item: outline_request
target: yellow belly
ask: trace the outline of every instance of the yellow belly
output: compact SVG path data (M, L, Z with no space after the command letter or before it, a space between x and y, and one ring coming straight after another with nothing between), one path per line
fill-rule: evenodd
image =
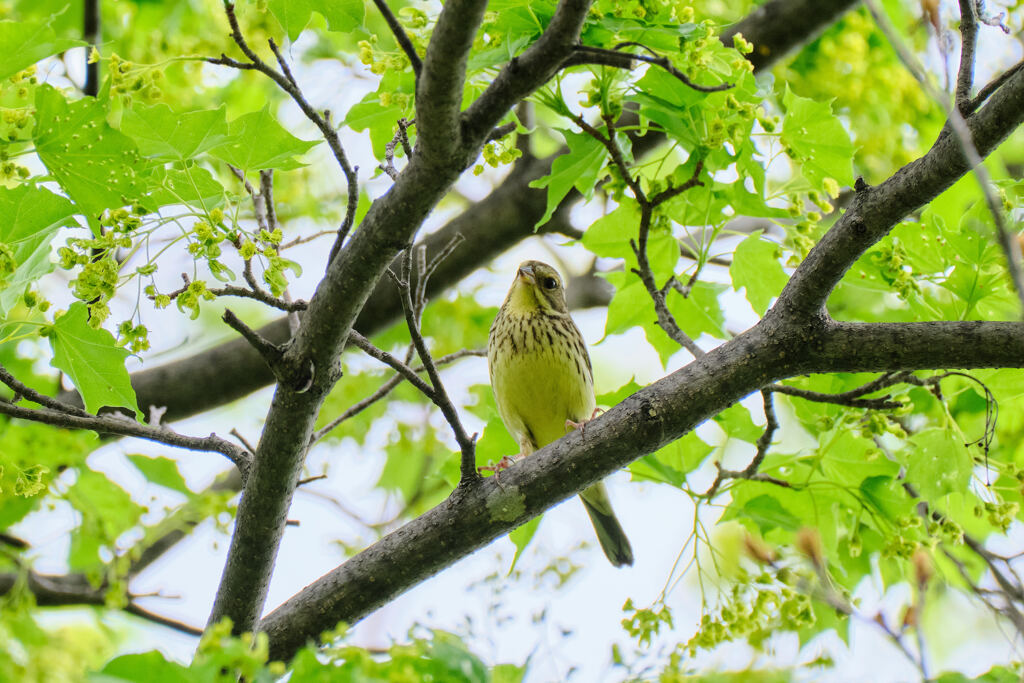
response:
M587 353L577 330L571 329L578 339L559 333L548 335L527 323L513 328L512 339L506 343L489 343L489 368L498 410L506 426L516 439L525 455L565 435L567 419L578 422L589 419L596 407L589 364L586 358L579 358L579 351Z

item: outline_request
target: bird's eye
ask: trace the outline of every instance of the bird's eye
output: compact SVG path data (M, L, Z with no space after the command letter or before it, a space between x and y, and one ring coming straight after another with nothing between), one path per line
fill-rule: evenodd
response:
M555 278L551 277L547 277L543 279L542 283L545 289L552 290L556 288L558 283Z

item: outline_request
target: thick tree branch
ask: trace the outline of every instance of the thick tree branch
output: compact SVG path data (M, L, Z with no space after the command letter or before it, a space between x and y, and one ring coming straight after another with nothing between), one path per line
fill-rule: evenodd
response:
M84 574L50 575L29 572L23 577L16 573L0 573L0 596L10 593L21 580L25 580L25 586L33 596L37 605L43 607L83 605L104 606L106 602L105 594L108 588L94 586ZM130 601L124 606L123 611L151 622L168 627L193 636L201 635L201 630L179 621L155 613L140 606L135 601Z
M463 151L464 141L460 133L459 118L469 52L487 4L485 0L452 0L444 4L426 51L416 88L417 147L422 154L444 160Z
M591 2L587 0L560 0L552 20L539 39L519 56L515 58L503 68L483 93L467 109L461 119L463 133L470 139L484 138L508 111L557 73L563 63L572 53Z
M770 0L753 11L744 19L726 28L720 36L723 43L731 46L734 35L739 34L754 45L754 52L746 57L754 66L756 71L768 68L796 47L810 41L842 15L858 4L860 0Z

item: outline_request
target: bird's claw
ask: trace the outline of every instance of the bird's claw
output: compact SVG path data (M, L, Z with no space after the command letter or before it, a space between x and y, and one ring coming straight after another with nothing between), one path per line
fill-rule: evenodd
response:
M477 467L478 473L488 472L492 472L496 483L499 487L504 488L499 479L499 472L509 468L516 460L516 456L504 456L496 463L495 463Z
M600 408L595 407L590 417L584 420L578 422L570 419L566 419L565 424L566 433L567 432L577 429L581 430L581 437L585 437L585 426L596 417L600 413L604 411Z

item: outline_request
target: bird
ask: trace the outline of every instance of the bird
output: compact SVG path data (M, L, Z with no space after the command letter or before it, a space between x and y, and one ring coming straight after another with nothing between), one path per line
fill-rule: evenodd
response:
M597 413L591 362L582 335L569 314L562 278L556 269L543 262L531 260L520 264L510 289L490 329L487 346L489 375L499 414L505 426L520 448L519 456L526 456L565 435L570 428L581 427ZM617 567L632 565L634 560L630 543L614 512L604 482L598 482L581 492L580 497L596 532L600 546L611 563Z

